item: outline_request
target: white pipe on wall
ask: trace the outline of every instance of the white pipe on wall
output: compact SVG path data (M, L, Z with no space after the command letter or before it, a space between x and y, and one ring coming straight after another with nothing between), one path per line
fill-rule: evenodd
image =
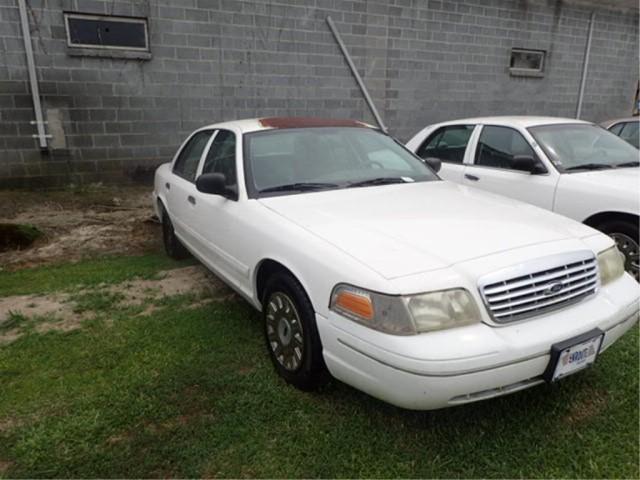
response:
M386 133L387 129L371 98L367 89L357 69L354 64L344 43L331 17L327 16L326 21L354 77L364 97L365 101L369 107L381 130Z
M576 112L576 119L580 119L582 111L582 106L584 95L585 88L588 69L591 46L593 31L595 20L595 12L592 12L590 18L589 22L589 26L584 56L582 73Z
M36 71L30 32L26 4L26 0L18 0L21 24L27 62L27 66L36 121L35 122L37 129L37 135L33 136L38 138L40 148L47 148L47 136L45 132L38 82Z

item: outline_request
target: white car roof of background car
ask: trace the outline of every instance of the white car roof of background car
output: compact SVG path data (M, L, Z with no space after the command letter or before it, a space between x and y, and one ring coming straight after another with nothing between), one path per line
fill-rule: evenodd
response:
M558 124L591 124L591 122L576 119L555 117L535 116L492 116L490 117L481 117L460 119L438 123L438 126L465 124L487 124L503 126L517 126L523 128L545 125Z
M614 119L603 122L599 124L605 128L609 128L614 125L620 123L636 122L640 121L640 117L636 116L634 117L630 117Z
M251 132L274 129L285 128L302 128L325 127L345 127L368 128L377 128L362 121L346 119L329 119L310 117L261 117L263 118L244 119L213 124L201 127L200 129L239 129L242 134Z

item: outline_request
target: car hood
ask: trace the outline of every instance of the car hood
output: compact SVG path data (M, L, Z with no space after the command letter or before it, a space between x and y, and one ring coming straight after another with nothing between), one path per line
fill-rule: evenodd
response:
M624 168L577 172L563 175L563 179L574 184L579 183L585 186L594 188L601 192L603 188L608 190L617 192L623 195L632 195L637 201L638 193L638 186L640 183L640 168L636 167Z
M535 244L593 235L593 230L576 222L521 202L445 181L434 181L318 192L263 198L259 200L266 207L330 243L368 266L387 279L391 279L442 268L461 262L498 252Z

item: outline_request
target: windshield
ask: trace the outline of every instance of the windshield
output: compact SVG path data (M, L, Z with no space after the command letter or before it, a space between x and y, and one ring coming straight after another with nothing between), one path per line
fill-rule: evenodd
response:
M549 158L560 171L573 171L602 169L637 166L639 162L639 151L615 135L597 126L588 124L561 124L559 125L549 125L529 128L530 133L544 150Z
M299 193L303 191L358 187L396 183L408 183L434 180L438 178L428 167L389 136L367 128L331 127L272 130L245 134L244 154L247 189L250 195Z

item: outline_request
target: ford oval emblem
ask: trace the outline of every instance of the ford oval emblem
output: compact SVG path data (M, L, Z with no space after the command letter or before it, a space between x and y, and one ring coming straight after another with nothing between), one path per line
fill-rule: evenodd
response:
M564 289L564 287L563 283L559 282L555 282L555 283L550 284L544 289L543 294L546 296L552 295L558 293Z

